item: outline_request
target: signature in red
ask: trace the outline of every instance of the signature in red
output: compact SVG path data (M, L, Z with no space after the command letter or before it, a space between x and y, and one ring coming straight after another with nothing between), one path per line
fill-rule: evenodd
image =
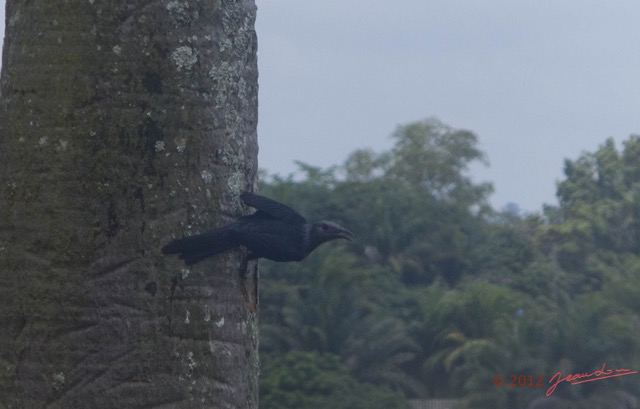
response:
M638 370L632 370L628 368L606 369L606 362L604 362L601 368L589 373L581 373L569 374L563 378L561 372L556 372L549 381L550 385L553 381L553 384L547 389L546 394L547 397L551 395L559 384L564 381L568 382L572 385L609 378L634 374L638 373Z

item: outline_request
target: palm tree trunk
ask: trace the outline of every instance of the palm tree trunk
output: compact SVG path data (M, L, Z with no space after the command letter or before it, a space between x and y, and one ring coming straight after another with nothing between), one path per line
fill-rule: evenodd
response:
M162 257L158 249L173 236L189 234L220 224L243 212L237 194L254 187L257 173L257 73L254 1L233 0L221 2L90 0L55 2L8 0L0 101L0 408L257 408L257 277L255 264L243 265L241 251L229 253L187 269L176 260Z

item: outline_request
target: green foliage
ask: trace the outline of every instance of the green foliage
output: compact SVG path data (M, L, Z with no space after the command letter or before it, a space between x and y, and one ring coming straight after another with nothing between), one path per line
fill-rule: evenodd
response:
M445 200L450 199L461 201L470 204L475 203L483 199L492 190L489 185L474 185L465 173L470 163L477 160L486 162L484 154L476 147L477 141L477 136L471 132L464 130L454 130L434 118L399 127L393 135L396 145L388 156L388 173L393 179L405 182L414 187L422 186L435 197Z
M284 354L263 370L260 388L260 407L264 409L297 409L301 408L312 409L334 408L339 409L407 409L409 406L402 396L387 389L356 381L336 355L311 352L292 351Z
M524 407L544 393L495 387L490 383L495 374L545 375L544 383L558 370L567 374L593 371L603 365L640 369L640 296L640 136L632 136L618 153L611 139L596 151L565 162L565 179L558 184L559 207L546 206L544 213L521 216L493 211L485 204L491 185L472 183L467 171L471 162L485 160L473 133L450 128L432 119L399 127L393 135L395 145L389 152L355 151L342 166L323 169L299 162L303 179L273 177L260 185L263 193L291 204L312 219L329 218L347 226L358 235L353 243L336 242L323 246L302 263L282 264L266 262L261 263L261 357L263 368L261 387L263 407L397 407L408 399L464 397L466 407L483 408ZM604 402L597 396L640 397L640 386L630 378L559 388L553 399L586 407Z
M566 271L580 272L585 269L588 257L595 249L616 252L640 252L640 181L637 177L640 173L640 162L635 161L640 143L640 136L632 136L624 145L624 150L621 154L616 150L612 139L608 139L595 153L586 153L574 161L566 160L565 165L566 179L558 185L558 196L561 206L557 209L548 209L548 213L554 213L555 224L550 227L548 234L558 247L558 260ZM596 289L601 282L578 283L583 289Z

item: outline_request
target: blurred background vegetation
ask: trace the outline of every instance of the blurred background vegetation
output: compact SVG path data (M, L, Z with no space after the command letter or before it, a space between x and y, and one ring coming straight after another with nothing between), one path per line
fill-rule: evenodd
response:
M551 375L592 372L602 367L640 369L640 136L631 135L619 151L610 138L596 151L564 162L564 179L557 184L558 206L547 206L538 213L522 214L515 205L500 211L491 208L487 201L493 186L472 181L469 166L486 160L473 132L453 129L434 118L399 127L393 134L394 146L389 152L355 151L341 166L323 169L299 162L303 177L262 175L260 193L291 205L310 219L331 219L355 232L357 241L325 244L302 263L261 262L260 354L261 358L260 405L262 409L313 408L410 408L409 400L463 398L458 407L479 408L638 408L640 374L575 385L561 384L549 399L544 396ZM543 375L543 387L497 387L491 382L495 374L510 375Z

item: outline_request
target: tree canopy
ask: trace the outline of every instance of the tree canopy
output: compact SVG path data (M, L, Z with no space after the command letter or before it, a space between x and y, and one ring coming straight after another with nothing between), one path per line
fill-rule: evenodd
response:
M357 150L341 165L325 169L299 163L303 178L262 177L261 192L291 204L311 218L330 218L347 226L358 235L356 242L327 245L300 264L262 263L260 341L262 366L261 392L263 408L327 406L328 402L348 402L340 385L348 385L354 396L371 396L368 388L373 386L387 407L402 407L408 399L463 398L467 407L505 408L534 406L546 387L497 387L492 384L494 375L542 375L544 386L557 370L564 374L590 372L606 366L640 368L640 297L640 266L638 230L640 219L640 137L631 135L620 152L610 138L596 151L565 162L565 178L557 184L559 204L525 216L493 209L486 203L493 186L471 181L468 167L474 162L486 163L485 155L477 148L478 137L470 131L454 129L433 118L398 127L392 136L395 145L388 151ZM552 397L557 407L598 407L604 401L636 399L640 394L637 378L629 376L609 381L559 386ZM314 373L314 381L304 377L303 373Z

